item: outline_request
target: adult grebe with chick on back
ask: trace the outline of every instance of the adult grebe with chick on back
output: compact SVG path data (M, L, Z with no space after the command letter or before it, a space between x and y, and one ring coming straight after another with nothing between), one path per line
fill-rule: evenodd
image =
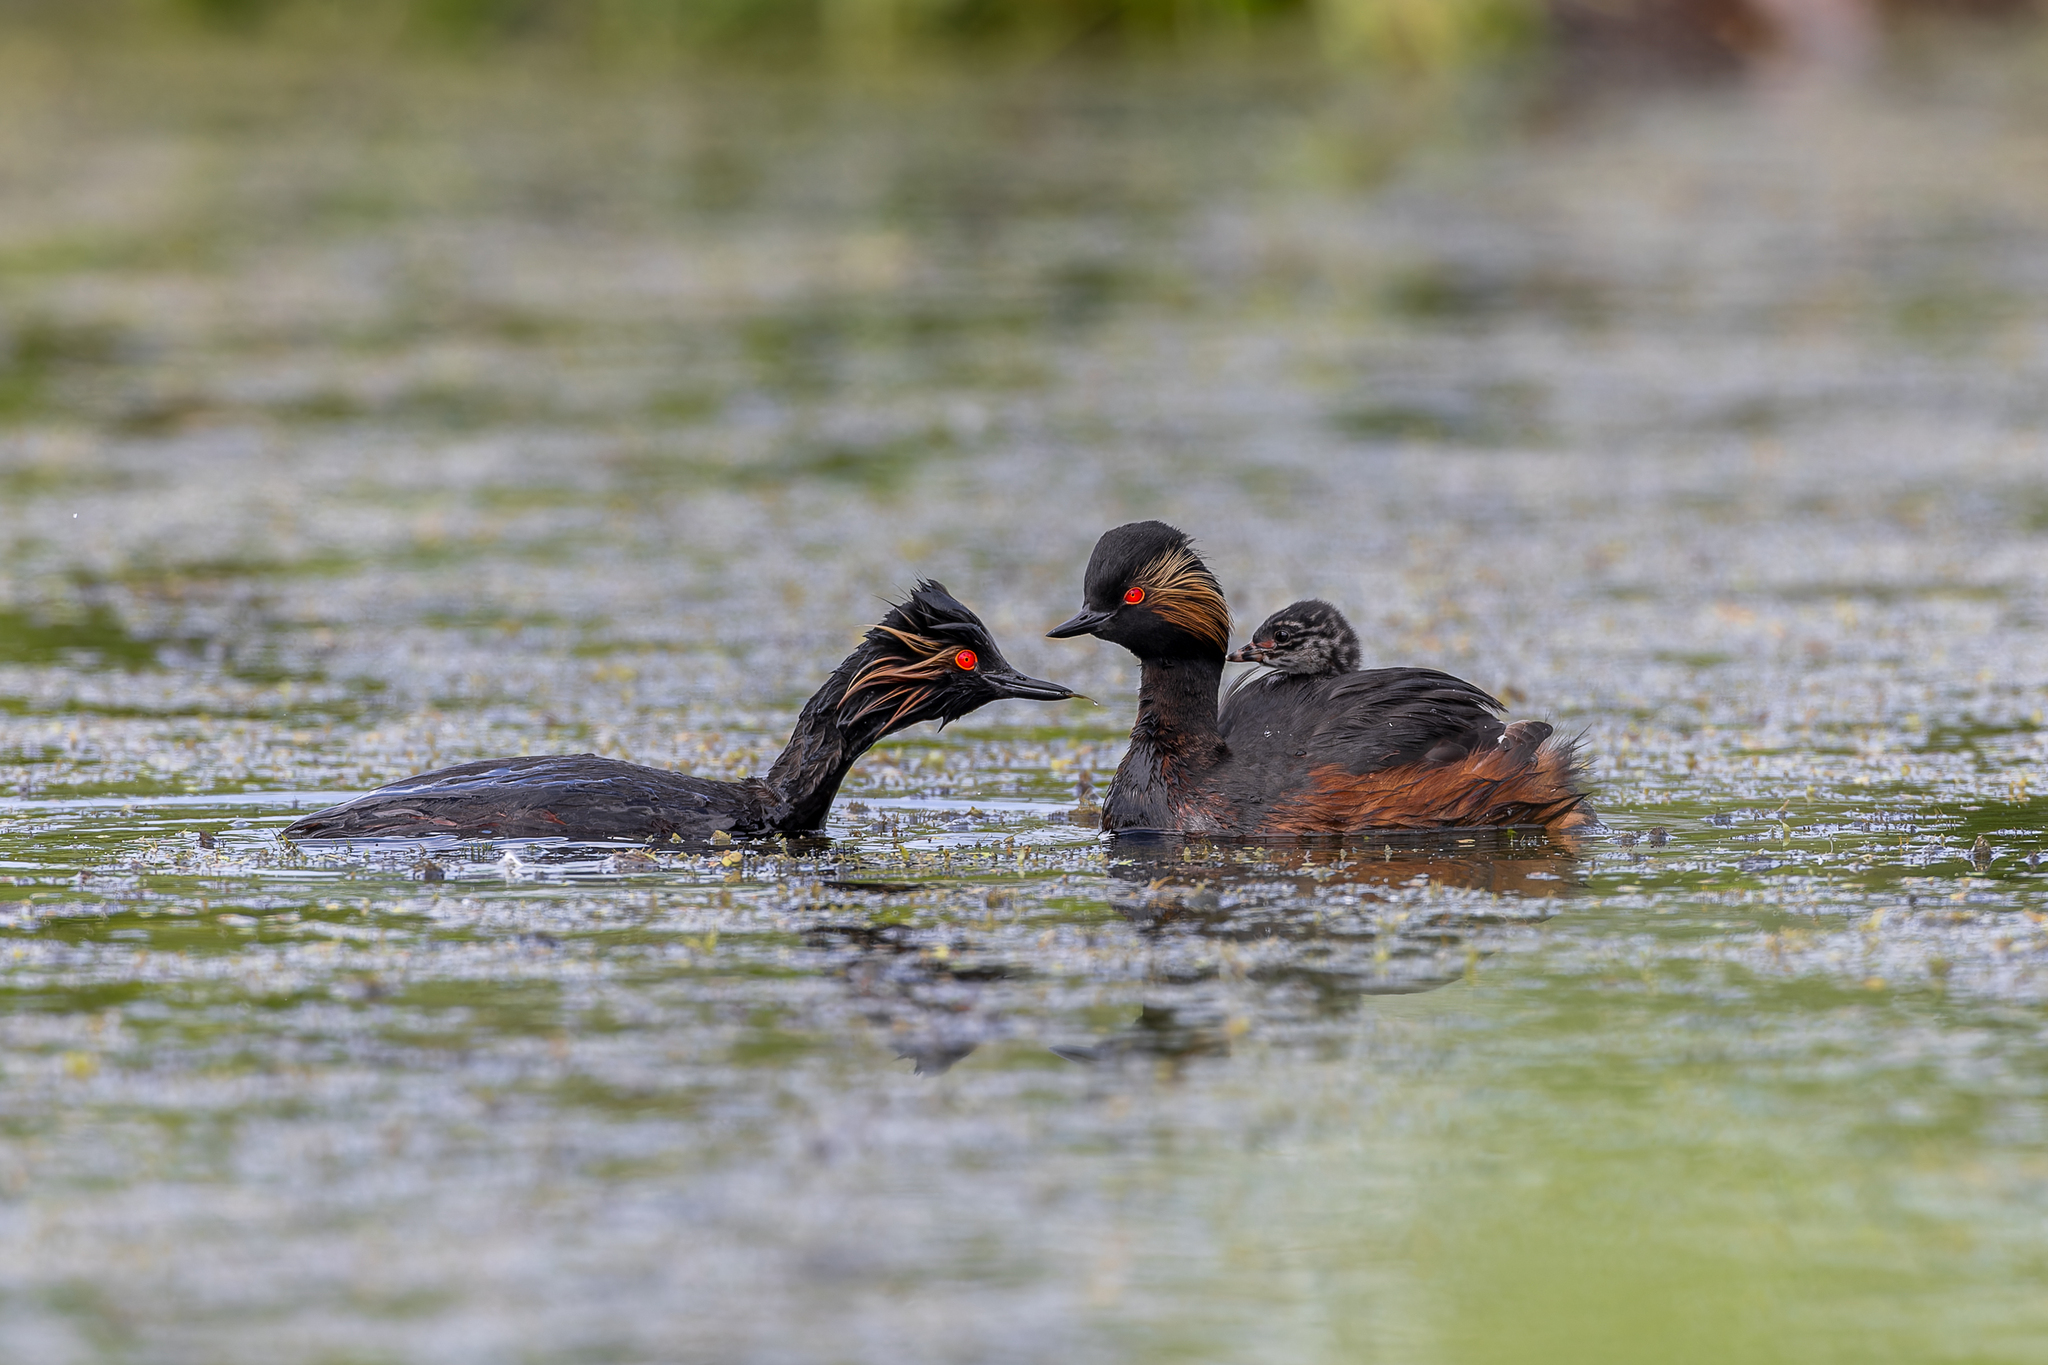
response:
M1219 707L1220 682L1229 644L1229 610L1217 581L1180 530L1149 520L1117 527L1101 536L1086 567L1083 610L1048 633L1053 638L1093 635L1129 649L1141 662L1139 713L1128 750L1104 800L1103 827L1255 836L1425 829L1537 826L1559 833L1593 823L1574 742L1556 738L1544 722L1501 723L1502 703L1473 684L1433 669L1397 668L1357 671L1342 667L1348 624L1330 608L1317 614L1319 635L1331 648L1302 651L1300 672L1278 672L1235 688ZM1277 642L1257 636L1249 649L1263 653Z

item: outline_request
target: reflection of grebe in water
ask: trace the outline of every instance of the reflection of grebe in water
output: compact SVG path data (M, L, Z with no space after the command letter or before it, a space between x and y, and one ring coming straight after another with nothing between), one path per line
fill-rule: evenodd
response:
M1539 836L1485 831L1309 843L1213 843L1176 836L1122 836L1108 845L1109 901L1149 943L1129 1023L1102 1035L1048 1037L1049 1050L1070 1061L1100 1065L1145 1061L1174 1071L1195 1058L1226 1055L1248 1027L1347 1013L1372 996L1420 993L1457 981L1516 929L1549 919L1580 886L1581 859L1569 844ZM917 933L901 926L848 925L821 931L834 946L860 946L860 960L845 971L874 1021L890 1030L891 1046L925 1075L943 1071L991 1039L1019 1036L1019 1020L999 1014L986 988L1009 970L984 962L970 969L957 958L934 961ZM1247 993L1224 978L1240 976L1254 984L1257 1018L1244 1017Z
M1504 914L1502 905L1493 905L1487 919L1540 920L1556 911L1545 902L1577 892L1580 857L1573 840L1505 830L1470 830L1439 834L1377 833L1358 838L1284 842L1212 842L1195 837L1145 834L1121 836L1111 843L1108 872L1118 885L1111 896L1126 917L1147 926L1177 919L1216 927L1229 918L1232 905L1276 904L1285 912L1309 910L1302 932L1313 932L1313 902L1340 893L1364 903L1389 902L1417 889L1477 892L1513 898L1521 912ZM1478 903L1460 901L1476 912Z
M1464 977L1475 960L1495 950L1503 931L1549 919L1580 886L1580 857L1566 842L1502 831L1479 831L1450 836L1401 836L1279 847L1153 836L1120 838L1111 846L1112 903L1163 950L1178 941L1185 949L1184 967L1163 966L1163 973L1198 980L1204 971L1221 975L1224 959L1248 980L1296 993L1295 1005L1269 995L1266 1002L1278 1013L1346 1013L1367 996L1426 992ZM1149 1001L1136 1024L1104 1045L1127 1050L1157 1038L1192 1056L1200 1041L1220 1036L1185 1005L1173 1007L1174 1027L1161 1023L1163 1005Z

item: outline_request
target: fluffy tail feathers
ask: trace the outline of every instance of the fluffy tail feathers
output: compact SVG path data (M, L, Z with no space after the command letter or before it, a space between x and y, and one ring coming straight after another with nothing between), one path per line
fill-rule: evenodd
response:
M1274 811L1270 828L1282 833L1338 833L1377 829L1485 828L1539 825L1557 835L1595 823L1583 782L1588 766L1580 751L1580 737L1557 738L1547 723L1527 721L1509 725L1495 745L1443 764L1408 764L1357 776L1334 765L1315 770L1310 790Z

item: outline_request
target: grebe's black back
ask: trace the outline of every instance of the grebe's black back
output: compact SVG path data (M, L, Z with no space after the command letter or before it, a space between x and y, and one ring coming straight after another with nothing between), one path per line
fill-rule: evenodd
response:
M1009 665L978 616L929 579L889 611L808 701L785 748L764 777L722 782L587 754L502 758L461 764L388 784L360 798L304 817L283 831L292 840L423 837L705 840L719 832L740 836L813 831L821 827L842 780L864 751L889 734L928 719L946 723L1002 698L1056 701L1076 695L1064 686L1024 676Z

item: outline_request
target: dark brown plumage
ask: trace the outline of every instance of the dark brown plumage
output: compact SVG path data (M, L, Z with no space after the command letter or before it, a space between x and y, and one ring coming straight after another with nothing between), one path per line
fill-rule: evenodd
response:
M1575 747L1542 722L1500 723L1501 703L1473 684L1434 670L1411 668L1274 673L1234 689L1219 711L1220 682L1228 636L1228 611L1219 586L1179 530L1160 522L1141 522L1115 528L1099 540L1086 570L1083 611L1049 632L1055 639L1090 634L1128 648L1141 660L1139 714L1126 755L1104 801L1103 829L1157 829L1246 835L1528 825L1563 831L1591 822ZM1176 566L1168 578L1152 571L1161 562Z

